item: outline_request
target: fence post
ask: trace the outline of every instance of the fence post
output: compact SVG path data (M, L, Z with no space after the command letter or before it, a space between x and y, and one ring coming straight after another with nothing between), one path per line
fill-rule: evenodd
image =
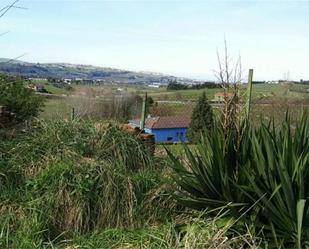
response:
M147 94L147 93L146 91L144 98L143 97L142 110L141 116L140 127L141 131L145 130L144 129L145 122L146 110Z
M72 122L75 118L75 109L76 108L72 107L71 116L71 117Z
M246 112L247 116L247 120L249 120L249 118L251 106L252 89L253 73L253 69L249 69L248 81L247 96L247 101L246 105L247 109Z

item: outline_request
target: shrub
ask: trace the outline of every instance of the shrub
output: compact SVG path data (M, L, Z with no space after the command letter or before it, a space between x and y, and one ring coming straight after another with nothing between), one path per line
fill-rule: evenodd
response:
M201 132L206 129L207 130L211 130L213 126L213 118L214 120L212 108L208 101L206 97L206 93L204 91L203 93L198 100L198 101L193 111L191 122L188 127L187 136L191 141L195 142L199 141L199 140L201 136Z
M304 114L293 132L289 118L277 128L272 121L267 125L263 123L258 128L252 128L249 123L242 134L239 150L237 145L235 135L231 129L226 136L223 127L219 125L209 134L204 134L202 141L198 146L196 154L186 147L187 164L178 160L169 152L169 156L172 160L176 175L176 180L180 188L180 193L176 194L177 199L186 206L197 209L213 209L224 208L228 210L228 215L251 224L250 215L254 218L254 228L263 227L275 244L275 248L302 248L309 243L309 206L308 202L309 188L307 184L309 177L309 123L308 114Z
M43 105L43 98L35 94L33 90L26 87L26 80L22 78L18 77L12 77L1 75L0 78L0 105L6 106L10 112L15 113L14 120L18 122L37 116Z

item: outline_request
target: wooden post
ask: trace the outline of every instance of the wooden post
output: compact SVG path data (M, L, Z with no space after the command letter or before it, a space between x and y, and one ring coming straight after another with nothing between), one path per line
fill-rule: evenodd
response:
M72 122L75 118L75 109L76 108L72 107L71 116L71 117Z
M253 69L249 69L248 82L247 95L246 112L247 116L247 120L249 120L249 118L251 106L252 89L253 72Z
M143 98L142 111L141 115L140 128L142 132L144 129L145 122L146 110L147 95L147 91L145 94L145 97Z

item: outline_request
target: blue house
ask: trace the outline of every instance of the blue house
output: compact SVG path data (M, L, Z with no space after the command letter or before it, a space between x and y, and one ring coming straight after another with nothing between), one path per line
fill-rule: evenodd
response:
M146 119L144 128L145 132L150 134L154 134L155 138L155 142L187 142L186 133L188 127L191 120L191 117L173 116L161 116L159 117L151 117ZM130 120L129 123L133 128L140 127L140 118L135 120Z

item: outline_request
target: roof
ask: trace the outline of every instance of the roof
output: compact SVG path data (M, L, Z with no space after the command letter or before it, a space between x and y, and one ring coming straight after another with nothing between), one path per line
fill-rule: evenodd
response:
M232 97L236 94L234 93L226 92L228 93L224 92L218 92L213 95L215 96L222 97L229 96L227 97Z
M152 129L172 128L187 128L191 122L191 118L187 116L163 116L161 117L156 117L146 118L145 123L145 128ZM134 120L130 120L130 123L136 126L140 126L140 119L136 119Z

